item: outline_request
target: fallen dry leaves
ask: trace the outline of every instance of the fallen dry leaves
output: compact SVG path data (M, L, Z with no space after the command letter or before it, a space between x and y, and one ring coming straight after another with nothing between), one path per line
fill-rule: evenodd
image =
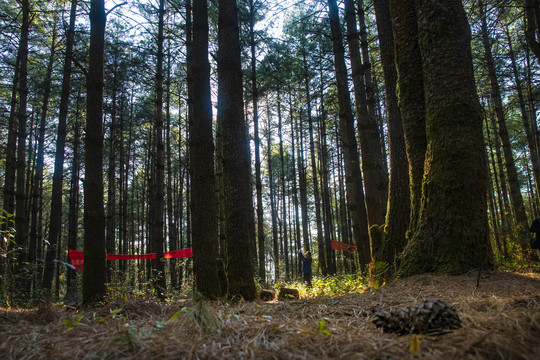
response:
M229 304L224 302L198 304L188 299L161 304L152 300L134 300L109 304L100 307L75 309L66 307L52 306L36 310L0 310L0 359L382 359L540 359L540 275L492 272L483 274L477 288L477 273L457 277L425 275L399 280L375 290L333 297L323 296L303 298L295 300ZM372 323L374 312L395 307L415 306L425 299L440 299L455 308L462 320L462 328L440 336L385 334ZM203 332L200 324L206 324Z

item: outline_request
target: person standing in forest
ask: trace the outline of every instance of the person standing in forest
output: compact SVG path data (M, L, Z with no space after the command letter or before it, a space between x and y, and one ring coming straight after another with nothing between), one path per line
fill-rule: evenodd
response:
M302 260L302 265L303 281L306 282L308 287L311 287L312 285L311 281L312 277L312 259L311 254L308 250L304 255L300 249L299 251L299 255L301 262Z

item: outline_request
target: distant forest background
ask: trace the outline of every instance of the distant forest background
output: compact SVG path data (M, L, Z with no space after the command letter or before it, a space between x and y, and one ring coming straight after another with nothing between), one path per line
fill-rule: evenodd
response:
M388 278L427 272L456 274L479 268L528 270L537 257L530 249L530 224L540 213L539 111L540 5L536 0L450 0L445 8L436 1L359 0L259 1L138 0L128 1L3 0L0 4L0 183L1 187L0 303L31 304L45 292L67 302L100 300L106 291L165 296L194 288L209 298L225 295L254 299L255 287L301 279L298 251L312 251L314 275L369 274ZM105 254L158 254L156 259L105 261ZM67 249L84 250L84 270L74 270ZM163 259L163 253L193 247L193 258ZM336 250L331 241L342 243L349 251Z

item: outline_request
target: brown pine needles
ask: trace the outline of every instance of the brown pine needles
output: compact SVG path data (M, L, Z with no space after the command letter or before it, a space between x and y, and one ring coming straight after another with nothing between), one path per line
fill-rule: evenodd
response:
M364 359L540 359L540 275L493 272L482 274L480 286L476 286L477 273L457 277L424 275L398 281L375 290L333 297L323 296L295 300L229 304L225 302L176 301L163 304L149 300L135 300L94 308L76 309L51 306L43 317L43 310L0 310L0 358L7 359ZM372 323L375 312L416 305L426 299L439 299L455 308L462 321L462 328L440 336L385 334ZM321 319L325 329L331 336L320 331Z

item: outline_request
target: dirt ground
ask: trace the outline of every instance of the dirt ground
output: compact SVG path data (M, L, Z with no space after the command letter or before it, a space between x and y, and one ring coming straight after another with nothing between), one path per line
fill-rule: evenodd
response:
M324 296L306 297L294 300L230 304L225 302L204 303L187 300L179 300L162 304L152 300L134 300L97 307L76 309L67 307L51 306L36 310L0 310L0 359L382 359L540 359L540 275L493 272L483 274L477 288L477 273L456 277L424 275L398 281L375 290L333 297ZM378 311L419 305L425 299L442 300L456 310L462 322L462 328L439 336L387 334L373 324L374 314Z

